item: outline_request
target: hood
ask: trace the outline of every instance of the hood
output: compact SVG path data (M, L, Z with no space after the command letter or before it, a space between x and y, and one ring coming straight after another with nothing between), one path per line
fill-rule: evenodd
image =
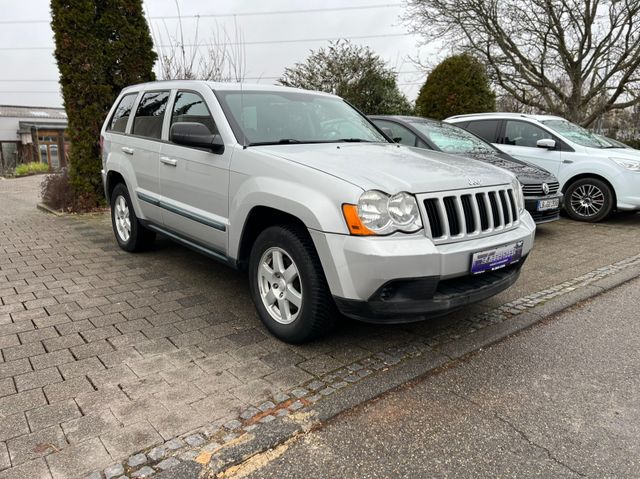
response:
M523 185L558 182L557 178L552 174L546 170L537 166L516 159L505 153L467 153L465 156L494 165L494 166L505 169L516 175L516 176Z
M488 164L438 152L402 146L396 144L372 143L323 143L319 144L301 144L258 146L253 149L310 167L340 178L364 189L378 189L390 194L402 191L418 193L470 188L470 182L479 182L479 186L489 186L510 183L514 177L503 170Z

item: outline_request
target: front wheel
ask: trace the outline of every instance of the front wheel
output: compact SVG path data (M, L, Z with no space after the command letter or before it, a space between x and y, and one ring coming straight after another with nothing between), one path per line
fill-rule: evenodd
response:
M137 218L131 202L130 196L127 187L122 182L115 186L111 195L111 212L112 224L115 236L120 247L128 252L147 250L154 243L156 233L144 227Z
M598 222L607 218L611 213L614 207L614 196L610 187L604 181L594 178L582 178L570 184L565 193L564 207L569 217L575 220L587 222Z
M336 310L317 254L308 232L301 227L286 225L266 228L257 238L252 249L249 264L249 276L251 295L261 320L273 335L286 342L293 343L303 343L319 336L330 330L335 320Z

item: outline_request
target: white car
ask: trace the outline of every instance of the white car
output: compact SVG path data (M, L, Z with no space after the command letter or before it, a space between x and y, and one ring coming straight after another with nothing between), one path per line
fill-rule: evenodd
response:
M628 211L640 210L640 151L620 148L604 140L587 130L560 117L544 115L531 115L516 113L486 113L454 116L444 120L464 128L491 143L509 155L544 168L557 177L564 196L564 208L571 218L582 221L595 222L605 219L614 209Z

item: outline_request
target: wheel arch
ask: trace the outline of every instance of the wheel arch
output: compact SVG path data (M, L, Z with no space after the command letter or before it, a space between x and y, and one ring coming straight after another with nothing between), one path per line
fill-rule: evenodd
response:
M106 181L106 185L105 192L107 201L110 202L112 193L117 184L122 183L127 186L126 180L124 178L122 174L114 170L110 170L107 174Z
M236 264L239 269L246 269L251 251L254 243L260 233L270 226L283 225L297 225L306 230L308 228L303 221L295 215L273 207L263 205L259 205L253 207L249 212L244 222L241 234L237 253Z

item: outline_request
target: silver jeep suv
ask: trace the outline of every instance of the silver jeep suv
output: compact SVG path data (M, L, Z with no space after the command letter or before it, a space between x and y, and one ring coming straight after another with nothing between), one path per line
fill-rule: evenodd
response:
M158 233L231 266L248 270L251 294L261 320L275 336L289 342L304 342L326 331L339 316L338 311L349 317L374 322L400 322L432 317L489 297L513 285L534 242L535 224L524 208L521 186L512 174L487 164L394 144L362 114L335 95L272 86L228 84L196 81L171 81L136 85L121 91L101 131L104 188L111 205L113 227L119 246L130 252L149 247Z

